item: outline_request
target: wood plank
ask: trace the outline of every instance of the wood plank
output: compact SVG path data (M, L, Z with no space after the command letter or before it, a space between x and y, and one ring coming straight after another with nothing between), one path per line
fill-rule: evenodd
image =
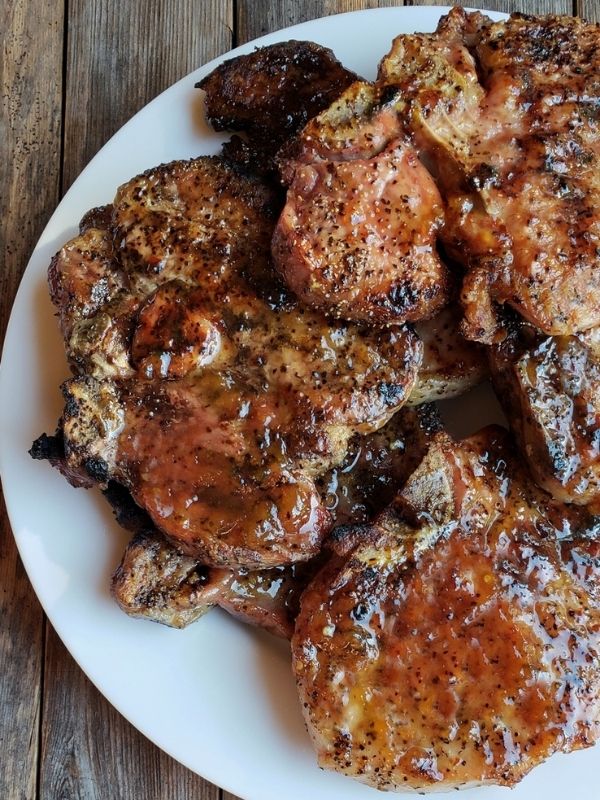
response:
M591 22L600 22L600 0L576 0L576 13Z
M2 768L0 772L0 797L33 800L36 792L41 693L43 614L20 561L6 514L3 498L0 494L0 616L2 620L0 632L0 741L2 748Z
M573 5L572 0L483 0L480 4L467 0L457 0L453 3L448 0L414 0L410 5L457 5L469 7L475 7L480 6L490 10L502 11L507 13L518 12L532 14L546 14L550 13L561 14L571 14L573 11Z
M16 290L31 251L58 199L59 175L61 88L63 12L61 3L40 3L35 0L17 0L3 4L1 18L3 50L0 65L0 85L3 99L0 124L0 251L4 256L0 274L0 338L2 342ZM43 614L21 564L7 518L3 498L0 497L0 652L0 740L1 746L0 797L22 800L32 800L36 794L42 669Z
M106 3L101 0L69 0L69 34L67 44L67 99L65 111L64 189L70 185L92 155L127 119L163 89L202 63L231 48L233 0L158 0L154 2ZM54 631L48 630L46 654L39 800L62 798L73 800L104 800L118 796L119 800L218 800L220 791L166 756L124 720L90 683L65 650Z
M276 30L308 20L339 13L369 8L404 5L401 1L389 0L305 0L301 2L294 0L282 0L278 2L271 0L238 0L237 7L237 23L236 30L238 45Z
M81 170L112 134L152 98L190 71L232 47L233 0L155 0L150 3L140 0L125 3L96 0L69 0L67 71L68 80L65 115L65 150L63 190L69 187Z

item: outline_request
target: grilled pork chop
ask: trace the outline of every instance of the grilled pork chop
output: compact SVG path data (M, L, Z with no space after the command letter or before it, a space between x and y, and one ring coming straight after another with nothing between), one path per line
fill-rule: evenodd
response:
M195 559L184 555L158 532L150 530L136 534L127 547L112 580L111 591L118 604L129 616L147 619L180 629L194 622L214 607L219 606L243 622L263 628L274 635L289 639L292 634L301 592L316 569L318 560L275 568L249 571L244 569L233 570L206 566Z
M490 344L499 334L495 305L507 303L532 324L549 335L568 335L600 325L600 224L597 211L600 195L600 140L598 124L600 52L598 26L570 17L531 17L515 14L508 20L494 23L481 13L469 14L457 7L442 19L435 34L400 35L380 65L378 83L399 90L403 101L402 118L412 132L417 148L435 175L446 204L446 217L442 237L447 251L467 268L462 295L468 336Z
M131 616L145 618L179 628L186 626L217 605L244 621L265 628L276 635L291 638L302 591L322 562L319 556L307 563L262 570L229 570L207 566L183 554L154 529L151 521L121 486L111 483L104 494L114 507L119 523L136 534L128 546L112 580L113 595L123 610ZM324 475L316 482L335 524L367 522L386 506L425 453L432 438L441 426L434 406L402 409L380 430L368 436L353 436L344 463Z
M304 592L292 642L293 664L304 714L321 766L334 769L381 789L443 790L484 783L511 785L555 751L567 751L591 745L600 735L600 542L597 529L581 510L560 506L534 487L516 462L501 429L487 429L458 445L442 434L390 508L370 526L339 528L333 535L331 559Z
M317 552L330 521L313 479L344 458L350 435L376 430L406 401L415 380L423 348L409 329L372 330L346 323L330 322L320 314L300 307L281 287L270 269L269 252L274 219L272 192L258 181L241 176L214 157L156 167L122 186L117 193L107 229L99 220L59 252L50 269L52 294L63 323L70 360L79 376L64 385L66 404L62 420L67 466L71 472L84 471L102 483L112 479L125 485L155 523L184 553L214 565L259 568L306 560ZM85 238L94 235L105 249L94 249Z
M530 326L515 324L505 341L490 349L491 372L498 396L503 405L521 451L536 482L562 502L591 506L600 511L600 327L571 336L549 337L541 335Z
M355 74L345 69L330 50L312 42L290 40L257 49L253 52L224 62L196 85L206 92L205 101L208 120L216 130L230 130L244 132L246 140L236 137L224 147L224 155L254 172L268 173L274 169L274 157L280 147L312 117L326 107L356 78Z
M168 542L160 533L151 530L137 533L128 545L112 580L111 589L113 596L121 608L130 616L147 618L175 628L182 628L197 620L214 606L222 591L226 589L231 579L231 571L203 565L193 558L186 556Z
M380 96L373 86L360 82L352 85L332 106L308 124L282 168L290 185L273 239L273 257L287 284L306 303L343 319L401 323L430 317L447 302L449 286L447 270L436 252L437 233L443 222L443 206L439 192L397 119L394 100Z
M184 554L175 547L154 527L150 518L134 501L129 492L118 484L111 482L103 493L112 506L118 523L135 534L129 543L111 581L112 594L123 611L133 617L147 619L176 628L183 628L195 621L215 606L219 606L248 624L256 625L284 638L291 638L301 592L316 570L319 557L309 562L263 570L250 571L242 569L233 570L207 566Z

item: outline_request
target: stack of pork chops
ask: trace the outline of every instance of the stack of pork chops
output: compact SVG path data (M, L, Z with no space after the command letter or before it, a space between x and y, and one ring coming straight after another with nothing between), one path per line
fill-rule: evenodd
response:
M160 165L119 187L112 205L86 213L79 235L64 245L49 266L49 283L74 377L62 386L66 405L55 435L39 437L31 454L51 460L75 486L100 485L122 524L135 534L113 579L113 594L125 612L181 628L216 606L291 640L293 666L305 719L321 764L382 789L443 789L486 783L512 785L552 753L589 746L600 737L600 139L600 30L575 18L514 16L502 23L454 8L431 34L400 35L382 61L375 82L361 80L316 43L289 41L225 62L200 83L213 127L236 132L219 155ZM434 401L462 394L490 374L511 429L490 426L459 442L444 432Z

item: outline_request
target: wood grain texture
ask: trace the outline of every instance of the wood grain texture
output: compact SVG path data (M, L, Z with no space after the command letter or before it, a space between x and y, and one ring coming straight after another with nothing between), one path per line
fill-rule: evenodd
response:
M68 188L81 170L111 135L151 99L188 72L232 47L233 0L151 0L132 0L126 3L97 0L68 0L67 78L65 116L65 152L63 189Z
M63 12L61 4L40 3L35 0L17 0L3 3L0 17L2 49L0 76L2 103L0 122L0 248L3 259L0 275L0 344L3 340L14 296L31 251L58 197L60 167L62 38ZM7 800L32 800L36 792L42 665L43 615L19 559L2 498L0 499L0 711L0 797Z
M68 0L68 23L63 188L67 188L102 144L140 108L168 86L203 63L232 47L233 3L229 0L212 0L199 3L192 0L138 0L128 3L108 3L97 0ZM119 715L85 677L49 627L46 648L39 800L58 800L218 800L220 790L185 769L154 746Z
M470 7L477 7L509 13L518 12L532 14L546 14L550 13L561 14L568 14L573 13L573 5L572 0L484 0L479 3L466 0L456 0L455 5ZM414 0L410 5L452 5L451 0Z
M10 800L33 800L36 791L40 713L40 689L42 669L42 644L43 618L42 611L22 567L6 515L3 499L0 495L0 616L2 623L0 630L0 747L1 757L0 780L0 797Z
M591 22L600 22L600 0L576 0L576 13Z
M301 2L294 0L238 0L236 26L237 44L241 44L276 30L308 20L343 12L355 11L361 9L404 5L393 0L305 0Z

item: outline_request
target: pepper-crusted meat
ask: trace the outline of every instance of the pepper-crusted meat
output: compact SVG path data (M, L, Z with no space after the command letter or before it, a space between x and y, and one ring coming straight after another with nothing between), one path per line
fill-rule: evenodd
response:
M326 107L351 83L356 79L356 75L343 67L331 50L311 42L291 40L256 49L251 53L225 61L196 85L205 91L206 112L209 121L216 130L243 131L247 137L245 143L237 136L224 149L224 155L251 171L270 172L274 167L273 159L279 148L312 117Z
M370 526L340 528L332 535L332 557L304 592L292 642L293 665L305 719L321 766L339 771L380 789L445 790L484 783L512 785L552 753L590 746L600 737L600 544L596 521L581 511L562 507L534 487L516 462L502 430L489 428L457 445L441 434L393 504Z
M313 480L345 457L349 436L377 429L405 402L414 383L423 348L413 333L405 329L373 330L325 319L322 315L298 306L270 269L270 242L274 221L274 193L256 180L241 176L216 158L202 158L158 167L121 186L114 201L109 231L93 228L95 234L114 246L103 267L125 277L116 299L126 308L127 331L121 355L126 368L116 373L108 365L107 339L97 322L116 302L113 296L84 318L87 345L72 358L78 377L64 385L66 404L62 422L68 472L86 472L102 483L112 479L126 486L156 526L187 554L214 565L257 568L306 560L316 553L330 522ZM93 256L80 247L80 236L60 252L52 267L53 273L69 275L75 252L81 278L95 282L98 271L86 268ZM54 292L60 312L75 330L81 325L81 303L66 292ZM109 319L120 330L119 316Z
M424 456L433 438L441 429L442 425L439 413L433 402L412 406L409 398L409 404L396 413L385 426L367 436L355 435L350 439L344 460L317 479L316 483L326 508L331 515L334 525L360 524L369 522L389 504L399 489Z
M232 570L207 566L180 552L157 531L148 530L135 535L128 545L111 582L111 589L113 596L123 611L133 617L146 619L177 628L182 628L194 622L217 605L242 621L263 628L280 637L290 638L301 592L314 571L312 562L264 570Z
M464 393L481 382L487 376L486 350L481 344L465 339L461 329L462 309L455 303L446 307L432 318L415 324L415 330L423 344L424 349L422 363L419 370L417 382L411 393L409 404L414 405L455 397Z
M499 322L494 305L507 303L531 323L549 335L568 335L600 324L600 224L597 211L600 198L600 139L598 126L600 51L598 26L570 17L531 17L515 14L508 20L494 23L480 13L470 14L456 8L441 20L436 33L399 36L379 67L378 85L393 86L403 96L402 116L415 138L417 148L434 172L447 206L442 238L449 253L467 268L462 294L467 336L489 344L499 336Z
M264 628L278 636L291 638L302 592L322 563L320 555L308 562L261 570L231 570L209 567L182 553L153 527L152 522L121 486L111 483L105 493L114 508L119 523L136 534L128 545L112 580L112 593L122 609L131 616L145 618L175 627L185 627L217 605L243 621ZM317 485L327 509L336 524L367 522L385 508L407 476L421 459L441 424L434 406L426 405L416 408L403 408L380 430L368 435L352 437L345 460L319 479Z
M287 284L305 304L341 318L366 321L372 324L413 321L433 316L448 300L449 284L447 271L436 250L437 233L443 223L443 207L439 192L398 121L394 103L373 95L377 91L366 83L353 84L331 107L305 128L282 168L290 183L285 205L275 230L272 248L276 266Z

